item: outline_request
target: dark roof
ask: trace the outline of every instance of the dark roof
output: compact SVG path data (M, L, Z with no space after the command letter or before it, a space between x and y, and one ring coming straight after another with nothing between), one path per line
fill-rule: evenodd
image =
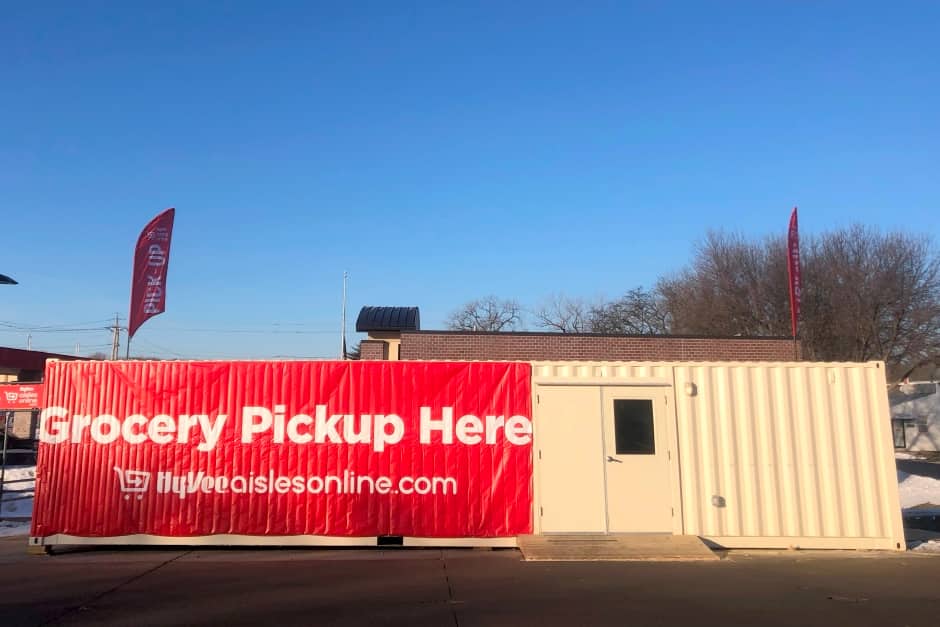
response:
M420 329L420 317L418 307L387 307L365 306L360 311L356 324L356 332L385 331L415 331Z
M0 347L0 368L44 372L46 360L52 358L64 360L70 360L83 359L74 356L4 347Z

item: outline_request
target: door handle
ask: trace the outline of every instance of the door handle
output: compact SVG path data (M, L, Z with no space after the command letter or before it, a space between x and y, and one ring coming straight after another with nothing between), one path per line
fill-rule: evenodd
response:
M607 462L610 462L623 463L622 460L620 460L608 455L607 458Z

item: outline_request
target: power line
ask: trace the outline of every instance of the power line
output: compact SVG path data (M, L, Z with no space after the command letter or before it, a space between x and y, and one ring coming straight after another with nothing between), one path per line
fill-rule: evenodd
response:
M13 332L44 333L86 332L99 331L108 328L103 326L88 327L70 326L30 326L8 323L0 321L0 331Z
M98 332L109 329L109 327L81 328L44 329L18 328L7 327L3 329L0 329L0 332L11 333L20 333L24 332L31 333L77 333Z
M285 328L286 327L302 327L312 324L307 322L275 322L266 324L267 328L259 326L258 328L180 327L162 327L162 331L190 333L247 334L287 334L291 335L328 334L335 333L335 329L319 329ZM91 321L45 325L33 325L12 321L0 321L0 332L7 328L11 331L39 333L66 333L89 332L113 329L115 319L100 319ZM85 326L99 323L106 326Z
M87 321L62 323L45 325L35 325L13 321L0 321L0 326L14 328L19 330L34 331L56 329L62 329L76 327L84 327L87 325L94 325L107 323L111 322L111 319L99 319Z
M335 334L336 330L293 330L271 329L230 329L208 328L164 328L160 329L164 331L181 332L215 333L220 334L281 334L296 335L319 334Z
M201 351L197 353L181 353L156 343L150 340L141 338L135 338L135 343L143 344L145 348L152 348L155 352L173 356L174 358L189 360L212 359L290 359L323 360L335 359L335 356L310 355L259 354L257 353L248 357L244 356L233 357L233 353L225 351Z
M52 351L72 350L76 347L74 344L70 345L49 345L41 344L41 350ZM92 349L110 347L111 343L93 344L89 344L81 343L80 345L82 349Z
M146 339L136 338L137 343L142 343L146 346L150 346L158 351L170 354L177 357L182 358L186 358L186 355L177 352L159 345L151 341Z

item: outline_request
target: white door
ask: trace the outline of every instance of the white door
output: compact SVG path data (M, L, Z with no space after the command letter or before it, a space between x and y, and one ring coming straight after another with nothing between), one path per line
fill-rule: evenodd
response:
M604 387L602 392L607 523L608 532L615 533L672 532L672 502L669 475L670 455L667 437L665 395L664 388L620 387Z
M536 460L539 471L539 507L536 515L540 517L541 533L604 533L606 529L603 444L600 388L592 386L539 386L535 424Z

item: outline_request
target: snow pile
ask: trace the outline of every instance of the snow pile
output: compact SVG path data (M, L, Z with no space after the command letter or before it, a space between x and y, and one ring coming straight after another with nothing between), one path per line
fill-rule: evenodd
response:
M923 542L911 548L910 550L916 552L931 553L935 553L940 554L940 540L930 540L932 541Z
M30 522L28 521L23 522L0 520L0 537L18 536L23 535L28 535L30 530Z
M897 471L901 506L903 510L926 504L936 505L940 509L940 480L924 476L909 474L902 471Z
M36 466L13 466L5 468L2 503L0 501L0 519L7 518L28 518L32 516ZM4 530L0 529L1 536Z
M4 486L8 489L19 490L27 489L32 490L35 482L36 465L22 466L13 466L7 465L4 471L4 483L17 482L10 486Z

